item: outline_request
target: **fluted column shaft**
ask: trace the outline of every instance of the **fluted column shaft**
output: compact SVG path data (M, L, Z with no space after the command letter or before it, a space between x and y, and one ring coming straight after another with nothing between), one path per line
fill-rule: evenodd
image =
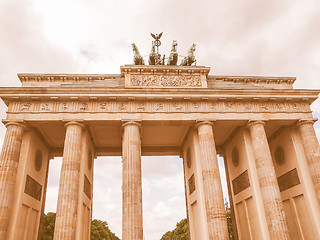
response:
M200 163L204 190L204 194L206 211L208 228L209 238L211 240L215 239L219 240L224 239L229 239L226 217L223 195L218 163L212 126L213 124L210 122L202 122L197 125L199 141L201 156Z
M64 145L62 165L61 169L59 191L54 236L54 240L64 240L68 239L71 240L75 239L76 230L77 214L79 183L80 160L81 152L81 148L82 130L83 126L81 123L73 122L69 122L65 125L66 127L66 133Z
M140 125L136 122L128 122L123 124L123 143L122 148L123 170L123 183L122 187L123 195L123 213L122 240L143 240L143 227L142 204L142 193L141 170L141 150L140 129Z
M316 134L313 127L313 121L309 120L303 120L299 122L298 127L301 136L302 142L304 148L307 161L309 168L310 174L312 178L313 183L315 187L316 192L319 202L320 200L320 149Z
M248 124L251 136L254 154L261 192L263 200L264 208L266 215L269 232L272 240L279 240L290 239L286 222L285 218L285 214L278 184L270 150L267 139L264 127L264 121L255 121Z
M11 211L14 194L14 190L15 186L18 167L20 154L22 140L25 127L22 123L10 122L6 124L7 129L4 140L2 150L0 157L0 239L6 239L6 234Z

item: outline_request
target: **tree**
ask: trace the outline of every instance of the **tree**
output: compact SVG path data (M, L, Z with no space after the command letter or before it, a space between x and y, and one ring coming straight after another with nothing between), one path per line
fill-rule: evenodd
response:
M162 236L161 240L171 240L173 236L173 231L168 231Z
M121 240L109 229L107 221L103 221L95 219L91 221L91 240ZM46 214L44 214L42 229L41 236L41 240L52 240L54 235L55 220L56 214L57 213L49 212Z
M184 219L183 219L179 222L176 224L176 228L174 230L166 232L162 237L160 240L189 240L188 223L186 218Z
M178 223L177 222L176 227L175 229L171 231L167 231L162 237L160 240L189 240L188 223L187 219L183 219ZM232 221L232 217L231 210L227 201L225 201L225 206L227 222L228 230L229 234L229 238L230 240L234 240L235 239Z
M42 229L41 234L41 240L51 240L53 239L54 231L55 221L56 213L52 212L48 212L47 214L44 214L43 221Z
M108 226L108 222L95 219L94 219L91 224L91 240L121 240L113 233L112 233Z
M225 202L225 207L227 222L229 237L230 240L234 240L235 239L232 220L232 215L231 210L229 206L229 204L226 199Z

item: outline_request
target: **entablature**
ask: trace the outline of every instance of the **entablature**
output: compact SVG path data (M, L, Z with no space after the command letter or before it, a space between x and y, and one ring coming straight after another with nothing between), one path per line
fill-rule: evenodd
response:
M121 89L99 88L58 88L24 87L12 88L0 88L0 96L7 105L11 102L20 101L18 102L41 101L147 101L186 101L215 101L238 102L243 102L254 101L260 102L264 101L277 102L305 102L309 104L316 100L320 91L318 90L295 90L291 89L281 90L261 90L225 89L171 89Z

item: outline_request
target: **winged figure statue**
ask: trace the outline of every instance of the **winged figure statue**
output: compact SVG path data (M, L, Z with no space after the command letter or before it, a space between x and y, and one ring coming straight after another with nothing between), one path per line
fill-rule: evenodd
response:
M162 31L160 34L155 34L151 33L151 35L156 41L160 39L163 33Z

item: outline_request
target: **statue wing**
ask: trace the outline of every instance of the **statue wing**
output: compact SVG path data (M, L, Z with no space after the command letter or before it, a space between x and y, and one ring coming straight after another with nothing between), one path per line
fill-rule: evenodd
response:
M160 39L163 33L162 31L159 35L159 39Z
M155 40L156 38L156 37L152 32L151 35Z

